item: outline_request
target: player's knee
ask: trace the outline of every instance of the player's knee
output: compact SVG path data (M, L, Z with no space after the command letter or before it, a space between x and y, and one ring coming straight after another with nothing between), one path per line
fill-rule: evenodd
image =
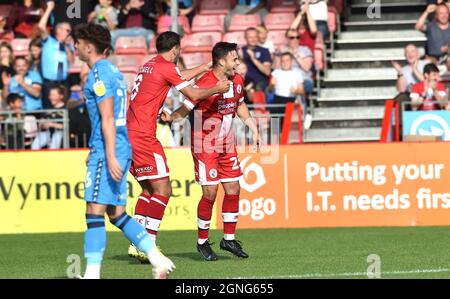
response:
M231 195L240 195L240 187L239 183L235 183L237 184L232 184L228 186L227 185L227 189L225 191L226 194Z
M203 197L204 197L210 201L214 202L216 198L218 190L219 189L215 186L211 186L207 188L204 188L203 193Z

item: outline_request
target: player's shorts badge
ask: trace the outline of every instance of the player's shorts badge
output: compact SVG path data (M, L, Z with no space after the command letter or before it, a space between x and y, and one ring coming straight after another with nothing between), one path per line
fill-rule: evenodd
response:
M242 87L239 83L237 86L237 93L241 93L242 89Z
M104 85L103 81L98 81L94 83L94 91L96 95L100 97L101 96L105 95L106 91L105 85Z
M217 178L217 170L215 169L211 169L209 172L210 177L213 178Z

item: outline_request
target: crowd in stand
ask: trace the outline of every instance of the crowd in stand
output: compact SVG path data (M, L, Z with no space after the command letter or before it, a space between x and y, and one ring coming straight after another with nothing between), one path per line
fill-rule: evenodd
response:
M143 58L138 64L142 63L154 54L154 36L170 27L171 0L146 1L142 0L82 0L81 19L67 17L68 6L64 1L21 0L12 2L6 12L5 6L1 6L0 19L0 113L9 110L10 114L0 114L0 121L8 118L23 119L28 112L38 120L37 131L24 146L32 149L61 147L61 126L47 113L35 113L42 109L68 109L71 146L85 146L90 130L87 114L83 100L82 87L89 69L77 60L72 31L77 22L93 22L107 27L112 33L112 53L119 54L118 48L126 37L142 38L146 41L138 52ZM290 102L301 102L306 106L316 83L316 79L323 66L320 56L315 56L330 38L330 24L328 20L331 0L310 0L294 1L295 8L288 13L288 23L273 31L265 22L273 11L274 4L281 1L261 0L227 0L215 1L179 0L179 21L186 36L190 36L191 30L207 8L204 2L226 4L224 13L220 15L219 39L236 42L241 46L240 53L242 61L239 71L245 78L246 99L249 104L263 102L275 105L268 110L275 115L283 113L283 105ZM450 68L450 49L449 4L442 0L431 1L417 22L416 28L427 35L426 52L422 58L416 46L410 43L405 49L407 64L403 67L397 62L392 63L398 74L397 88L399 101L412 101L411 109L449 109L448 104L430 105L424 102L446 100L448 96L440 82L439 72L444 68ZM259 16L258 22L236 30L233 21L236 16L251 16ZM0 132L0 148L11 147L10 135L4 134L6 124L1 124ZM167 105L176 108L178 96L175 91L168 98ZM305 129L312 119L305 108ZM25 50L15 43L28 40ZM202 33L212 40L214 34ZM186 53L185 64L191 66ZM126 76L131 84L134 76ZM227 40L227 35L232 36L233 40Z

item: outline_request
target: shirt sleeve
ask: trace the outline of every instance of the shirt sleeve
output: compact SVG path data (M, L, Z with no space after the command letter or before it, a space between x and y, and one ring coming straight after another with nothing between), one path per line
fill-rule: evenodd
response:
M107 73L111 71L112 70L105 68L96 68L94 71L94 82L92 88L97 104L101 103L104 100L111 97L114 97L114 93L112 81L110 75Z
M441 97L445 97L447 94L445 85L442 83L438 83L437 90L438 88L438 93Z
M43 81L39 73L33 72L31 74L32 84L34 84L43 85Z
M410 99L414 101L420 98L420 94L421 92L418 84L414 84L412 87L412 89L410 95Z
M170 66L162 72L162 74L167 81L174 86L179 91L188 86L189 82L184 79L178 67L174 66Z
M268 62L272 63L272 60L269 50L265 48L264 47L261 53L261 60L259 60L263 63Z

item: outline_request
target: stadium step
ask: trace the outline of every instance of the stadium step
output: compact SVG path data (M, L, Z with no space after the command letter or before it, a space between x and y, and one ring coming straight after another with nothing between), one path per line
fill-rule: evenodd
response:
M336 42L338 45L343 44L357 44L380 43L387 43L410 42L426 42L426 36L421 32L414 30L398 30L376 31L372 30L370 31L356 31L342 32Z
M404 6L402 7L409 6L418 6L425 5L427 4L427 0L381 0L377 2L379 2L381 6ZM374 0L370 1L366 0L352 0L351 3L351 7L368 7L375 4L376 3Z
M405 51L403 47L398 47L394 48L374 49L373 48L359 49L355 49L335 50L334 57L330 58L331 63L350 62L365 62L388 61L393 61L391 60L399 61L403 61L406 59L404 53ZM422 48L418 48L420 53L422 56L426 51Z
M313 122L318 121L331 121L364 120L374 120L383 118L384 110L384 106L367 106L365 107L341 107L319 108L315 108L312 117Z
M339 88L325 88L320 91L320 95L317 97L317 101L320 102L349 101L362 101L383 100L392 99L397 93L395 86L390 86L382 87L361 87Z
M325 78L324 79L325 83L328 82L355 82L356 85L358 81L359 82L370 81L397 81L397 71L392 67L390 68L370 68L348 69L329 69Z
M317 129L310 129L304 131L304 143L325 142L339 142L372 141L379 141L381 132L381 128L373 127L367 128L339 128Z
M372 19L369 18L366 13L362 14L355 14L349 15L347 19L343 24L346 27L353 24L352 23L369 21L372 22L380 22L384 21L399 22L416 22L419 18L422 12L411 12L407 13L382 13L379 17Z

